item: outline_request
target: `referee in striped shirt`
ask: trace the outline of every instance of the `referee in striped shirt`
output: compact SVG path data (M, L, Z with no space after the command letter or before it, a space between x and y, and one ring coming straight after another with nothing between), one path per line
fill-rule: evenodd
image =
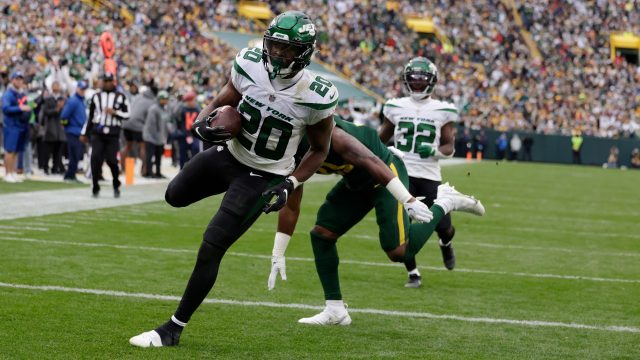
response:
M114 80L114 74L107 72L102 77L102 90L93 95L89 107L89 116L82 134L86 143L89 136L92 150L91 157L91 166L93 187L92 189L93 197L99 197L100 187L98 182L102 177L102 165L105 160L113 176L114 197L118 198L120 194L119 168L117 162L117 153L120 147L120 135L122 122L128 120L130 112L128 99L125 94L116 90Z

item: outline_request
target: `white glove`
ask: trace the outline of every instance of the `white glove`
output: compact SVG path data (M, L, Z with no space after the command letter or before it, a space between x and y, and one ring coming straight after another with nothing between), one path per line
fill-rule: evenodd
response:
M286 267L285 256L273 255L272 258L272 263L271 272L268 279L268 290L271 290L275 288L276 278L279 272L282 280L287 280L286 271Z
M412 202L408 202L404 203L404 207L407 212L412 219L418 222L425 223L429 223L433 218L433 213L429 210L428 206L419 200L416 200Z

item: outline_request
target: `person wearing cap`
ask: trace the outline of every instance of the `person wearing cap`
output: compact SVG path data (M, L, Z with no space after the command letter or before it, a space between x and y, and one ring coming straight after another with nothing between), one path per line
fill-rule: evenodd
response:
M62 110L60 117L63 125L67 140L67 144L69 163L63 179L68 182L80 182L76 177L78 164L84 153L84 145L80 140L80 136L87 119L86 110L86 106L84 101L85 91L88 87L87 81L78 81L75 94L70 97L66 102Z
M123 124L123 132L125 139L125 146L122 152L125 156L129 157L133 156L134 143L138 145L138 157L142 160L141 173L143 175L147 173L145 166L146 159L145 150L145 144L142 135L143 130L148 111L152 105L157 103L156 96L158 92L158 88L153 79L147 82L145 90L133 98L131 105L131 110L130 119Z
M156 178L164 178L160 170L161 160L165 142L167 138L167 126L170 119L170 113L167 108L169 100L169 95L167 91L162 90L158 92L158 101L149 108L145 122L142 135L145 143L146 151L145 165L146 173L142 176ZM155 172L152 172L152 166L155 166Z
M119 169L117 155L119 148L120 134L123 122L129 119L130 111L129 101L125 94L116 90L114 74L107 72L102 77L102 90L92 96L89 107L89 116L82 131L80 140L85 142L90 135L92 150L91 154L92 190L93 197L98 197L100 192L99 180L102 176L102 167L105 160L111 171L113 179L114 198L120 197L120 190Z
M196 93L193 91L188 91L183 97L183 102L174 115L174 117L176 128L172 137L179 142L179 158L180 170L184 167L185 163L198 153L200 151L201 143L198 139L191 136L191 131L192 125L201 110L196 101Z
M28 140L28 123L32 109L27 103L27 97L22 91L25 85L24 76L21 72L17 71L10 75L11 82L2 97L2 110L4 117L4 126L3 133L4 137L5 159L5 164L6 174L4 178L5 182L12 183L21 182L16 173L17 158L17 154L25 150L26 143Z

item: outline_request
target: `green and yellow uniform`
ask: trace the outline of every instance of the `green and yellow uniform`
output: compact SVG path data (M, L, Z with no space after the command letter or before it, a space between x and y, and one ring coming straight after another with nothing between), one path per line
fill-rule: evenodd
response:
M371 210L375 209L379 230L380 246L386 251L391 250L405 242L409 232L409 219L403 207L384 186L376 183L366 169L357 168L350 164L344 162L341 155L331 149L325 161L317 173L324 174L337 174L343 177L332 189L328 194L318 213L316 223L340 236L346 232L365 217ZM334 117L337 126L355 138L389 166L393 173L408 187L408 175L404 163L389 151L387 147L380 141L376 131L371 128L358 126L340 119L339 117Z

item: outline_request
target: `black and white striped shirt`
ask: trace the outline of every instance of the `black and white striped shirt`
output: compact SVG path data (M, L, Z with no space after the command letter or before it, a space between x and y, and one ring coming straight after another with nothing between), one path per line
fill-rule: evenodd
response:
M89 116L82 133L84 135L89 135L93 133L108 135L119 135L122 124L122 121L128 120L130 115L130 108L129 101L125 94L115 91L100 91L92 96L89 108ZM105 110L111 107L116 111L114 115L109 115Z

